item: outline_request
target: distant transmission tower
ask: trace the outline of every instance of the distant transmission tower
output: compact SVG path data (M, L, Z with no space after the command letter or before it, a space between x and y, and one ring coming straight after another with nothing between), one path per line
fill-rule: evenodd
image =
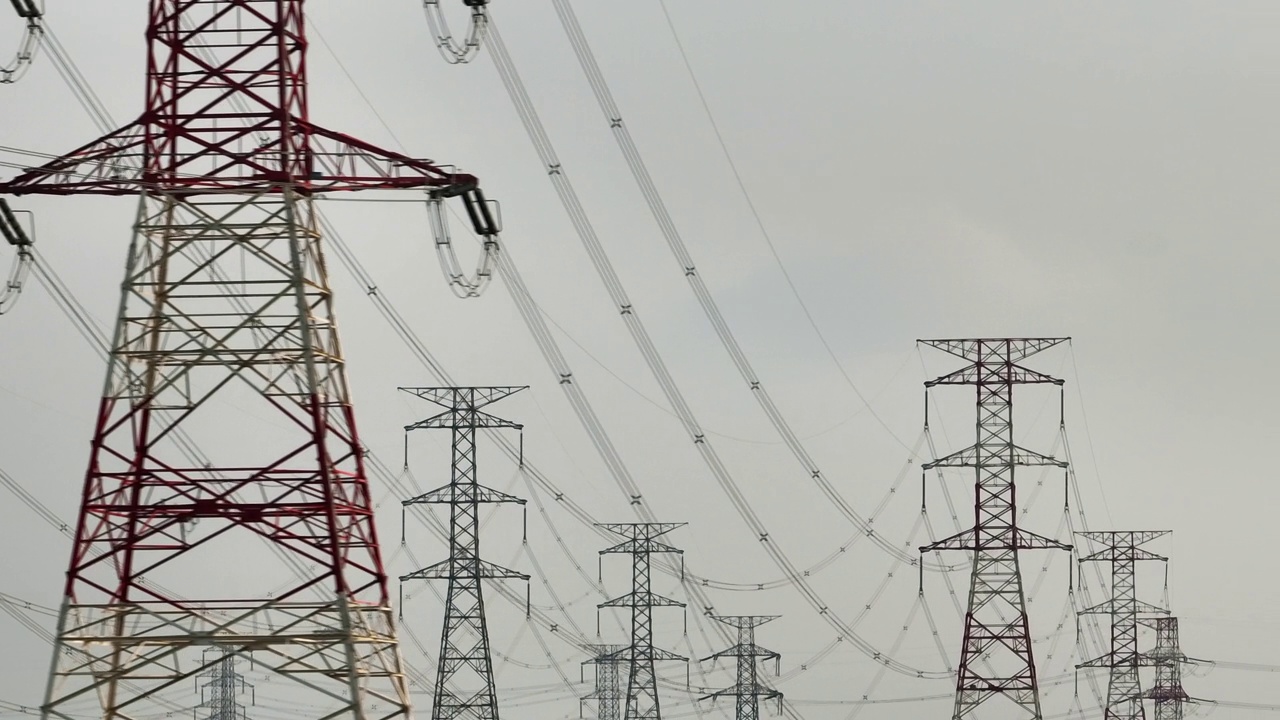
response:
M197 720L248 720L246 708L238 698L246 692L252 693L254 687L247 683L242 675L236 671L237 658L232 647L207 648L203 654L206 671L197 676L197 680L206 680L200 686L202 702L196 710Z
M660 720L661 716L655 667L656 661L682 661L687 662L687 658L653 647L652 611L654 607L684 607L684 603L655 594L651 590L651 572L650 555L654 553L682 553L683 551L655 539L686 524L684 523L625 523L621 524L598 524L602 528L626 538L624 542L600 552L602 554L630 554L633 559L632 566L633 590L629 593L601 604L598 608L619 607L631 607L631 643L617 655L629 664L624 720Z
M1142 655L1142 665L1155 665L1156 677L1154 687L1142 696L1154 701L1155 720L1184 720L1184 704L1193 701L1182 686L1182 666L1187 660L1180 647L1177 617L1142 618L1138 622L1156 630L1156 645L1152 651Z
M522 425L483 412L481 408L526 388L522 387L440 387L399 389L445 408L444 412L405 427L406 432L421 429L449 429L452 433L451 481L448 485L404 501L402 505L425 504L445 504L450 506L450 535L449 558L399 578L403 580L448 580L443 629L432 713L433 720L499 720L499 711L494 683L490 643L484 605L482 581L486 579L529 580L528 576L480 559L478 507L485 503L516 503L524 506L525 500L480 485L477 480L476 430L482 428L522 429Z
M1138 649L1138 624L1140 615L1168 614L1167 610L1137 599L1135 583L1136 562L1141 561L1158 561L1167 562L1167 558L1141 548L1143 544L1167 535L1172 531L1094 531L1076 533L1103 548L1082 558L1080 562L1110 562L1112 569L1111 599L1084 610L1081 614L1105 614L1111 616L1111 649L1107 654L1080 664L1079 668L1107 667L1111 670L1104 718L1108 720L1145 720L1139 669L1144 664Z
M596 655L582 663L594 665L594 688L593 692L581 698L582 702L595 700L597 709L597 720L623 720L622 709L623 692L621 680L622 669L626 662L620 655L629 646L600 644L591 646Z
M252 648L259 673L258 700L327 718L373 720L408 717L409 695L377 536L362 443L357 432L329 283L321 221L314 200L327 192L418 188L436 197L461 196L479 220L488 216L474 177L383 149L314 123L309 115L305 0L137 0L145 6L145 107L135 121L0 185L0 194L137 196L138 204L102 395L98 406L42 715L67 719L84 715L96 700L95 718L162 717L188 700L205 648ZM40 3L22 0L14 5L27 17ZM477 229L490 241L497 230L493 226Z
M712 699L722 697L736 697L736 711L735 720L759 720L759 701L777 699L781 705L783 694L759 682L758 673L759 662L770 660L778 661L781 655L755 644L755 628L780 616L715 616L714 619L738 629L737 643L732 647L703 659L708 660L731 657L736 658L736 682L734 686L707 695L699 699Z
M1041 720L1042 713L1018 553L1025 549L1053 549L1070 550L1070 546L1017 527L1015 468L1022 466L1067 466L1063 461L1015 445L1013 438L1013 386L1040 383L1062 385L1063 381L1016 364L1022 360L1068 339L981 339L927 340L919 342L969 361L966 367L925 383L926 388L953 385L977 386L977 437L974 445L925 464L923 468L974 468L976 478L975 525L970 529L921 548L922 552L941 550L966 550L972 552L973 561L953 720L970 717L980 705L997 696L1005 696L1019 707L1019 717Z

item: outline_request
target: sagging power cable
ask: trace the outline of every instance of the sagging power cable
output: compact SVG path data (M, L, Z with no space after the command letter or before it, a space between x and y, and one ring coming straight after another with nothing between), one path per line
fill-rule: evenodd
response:
M489 31L490 54L557 191L569 212L574 225L605 280L613 302L672 406L677 412L696 449L737 512L760 541L761 546L818 614L864 654L898 673L919 678L944 679L951 677L950 672L919 669L883 654L852 629L813 588L790 559L778 548L706 436L670 375L612 269L558 160L502 41L497 26L491 20ZM521 313L544 348L558 348L519 279L509 254L502 254L497 266L520 309ZM922 561L880 536L873 528L867 528L869 536L914 567ZM642 496L632 483L630 488L623 487L639 510L644 510ZM572 374L559 369L562 388L571 383ZM685 587L693 597L700 589ZM625 472L614 476L621 481Z
M612 93L568 0L551 0L604 118L643 197L677 265L677 270L684 276L709 323L748 389L783 442L812 481L816 483L829 502L856 527L867 529L869 525L822 472L815 459L776 404L772 396L759 377L702 276L658 189L613 97ZM885 428L904 450L910 447L885 424ZM910 552L900 559L910 560Z

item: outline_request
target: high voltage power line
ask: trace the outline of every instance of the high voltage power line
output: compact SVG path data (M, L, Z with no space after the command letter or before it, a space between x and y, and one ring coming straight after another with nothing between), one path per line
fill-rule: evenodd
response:
M782 587L782 584L790 584L800 582L800 580L797 580L797 576L794 566L785 566L786 569L790 571L787 578L780 580L774 580L770 583L782 583L777 585L775 587ZM892 543L887 543L889 547L884 547L883 550L890 551L890 556L895 556L899 555L899 548ZM549 487L554 489L554 486L549 486L549 482L543 478L539 478L535 475L531 475L534 477L534 480L538 480L539 486L543 487L544 491ZM562 549L568 558L569 556L572 561L572 556L570 552L558 536L558 533L556 533L558 546L562 548ZM555 499L559 505L566 506L567 504L566 500L563 500L564 495L552 496L557 498ZM370 284L370 286L365 286L370 288L370 295L380 295L380 293L376 292L376 288L375 284ZM803 448L798 452L795 447L791 447L791 442L783 441L788 445L795 454L799 455L803 452ZM530 301L530 308L540 315L541 311L536 304L532 304L531 298ZM388 304L387 306L392 316L398 316L398 312L394 311L394 307ZM744 515L748 515L749 513L754 514L754 512L751 512L748 505L745 510L740 510ZM557 602L557 606L563 610L565 606L561 603ZM931 615L926 606L924 608L925 615ZM934 627L934 632L936 632L936 626L933 625L933 621L929 619L929 624ZM526 475L526 482L531 482L530 475ZM863 520L873 520L875 515L874 514L868 518ZM1079 493L1079 489L1077 485L1074 492ZM845 550L844 546L841 546L841 553ZM782 428L778 428L778 432L783 432ZM577 516L577 519L585 519L581 516ZM548 527L553 530L552 531L554 534L554 530L548 523ZM581 570L580 566L577 566L575 562L577 569ZM470 41L467 41L465 45L470 44ZM572 515L576 515L576 512L571 512ZM769 400L769 404L772 404L772 400ZM736 345L736 341L732 341L735 345ZM658 360L660 364L660 356ZM782 420L784 424L786 420ZM792 434L792 438L794 438L794 434ZM509 451L509 447L505 449ZM849 510L852 510L850 505ZM550 660L549 651L548 656ZM741 588L744 589L750 589L748 588ZM888 497L886 496L886 502ZM71 80L67 82L72 82ZM729 340L725 342L730 342ZM543 513L545 516L545 511ZM710 313L710 310L707 311ZM715 311L718 313L718 310ZM932 528L928 528L931 529L932 533ZM527 290L526 295L527 297ZM447 33L444 34L447 35ZM724 340L724 338L721 339ZM913 452L914 455L914 449ZM835 502L835 500L832 501Z

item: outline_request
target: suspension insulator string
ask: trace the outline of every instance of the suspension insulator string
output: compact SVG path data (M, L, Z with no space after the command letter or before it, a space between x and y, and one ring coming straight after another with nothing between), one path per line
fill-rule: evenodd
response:
M450 64L465 64L475 59L481 49L488 27L487 0L463 0L470 8L469 26L466 34L460 43L452 34L440 4L440 0L423 0L424 11L436 46L442 58Z
M0 288L0 315L10 311L14 306L22 292L24 283L30 272L35 259L32 250L35 232L34 214L29 211L14 211L5 199L0 198L0 235L8 244L16 249L16 254L4 286ZM18 219L18 215L29 216L30 233Z
M41 41L44 36L43 15L43 0L10 0L19 18L25 20L25 27L13 59L6 64L0 66L0 84L14 84L23 77L29 69L41 45Z
M449 222L444 213L444 198L433 194L426 202L431 229L438 259L446 281L456 297L464 299L478 297L483 294L492 279L500 247L498 238L499 226L496 214L478 189L474 189L463 195L467 213L473 224L475 233L482 239L482 247L474 272L470 275L463 271L452 241Z

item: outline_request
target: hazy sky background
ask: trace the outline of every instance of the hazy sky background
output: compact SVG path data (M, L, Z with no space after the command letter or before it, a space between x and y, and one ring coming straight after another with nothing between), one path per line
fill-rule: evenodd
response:
M829 477L865 516L906 473L876 527L906 547L918 546L919 474L907 451L921 434L923 381L960 366L939 353L916 350L917 337L1072 336L1075 341L1028 364L1066 379L1066 424L1087 514L1095 529L1174 529L1152 549L1170 555L1170 597L1191 657L1276 664L1280 625L1273 575L1280 491L1269 456L1277 436L1276 287L1280 145L1274 132L1280 72L1280 11L1273 2L766 3L759 0L666 1L725 141L782 259L833 351L882 423L857 398L808 324L738 191L657 2L573 4L628 124L704 277L761 377ZM571 365L658 516L691 524L671 535L696 573L748 585L780 576L697 457L623 328L556 198L486 54L470 66L447 66L436 54L418 3L311 1L311 115L319 124L476 173L503 209L506 247L556 331ZM788 455L719 346L640 198L548 2L493 1L492 13L603 242L674 376L777 545L804 568L833 553L854 533ZM322 207L389 297L461 383L533 386L493 409L525 424L527 456L600 521L634 520L499 282L480 300L456 301L443 284L421 206L327 202ZM0 466L66 521L73 521L104 367L33 279L15 312L0 318ZM791 588L758 592L709 591L717 613L784 615L759 633L759 642L784 653L782 689L806 718L845 718L854 708L817 701L947 695L951 683L888 676L873 687L877 666L847 644L809 663L836 635ZM338 263L331 263L361 433L385 463L401 467L402 426L433 412L394 388L433 383ZM31 197L15 203L38 213L40 252L105 325L115 310L134 200ZM145 2L49 2L49 23L121 125L142 110ZM523 609L492 601L492 627L509 717L576 718L577 704L550 664L576 682L581 655L565 637L524 625ZM871 603L858 629L886 652L915 601L917 575L865 541L811 578L826 601L849 622ZM99 135L45 58L20 84L0 87L0 146L65 152ZM568 604L551 612L594 636L596 596L572 564L594 576L600 539L542 496L567 554L530 503L530 547L545 572L532 586L535 605ZM0 591L56 607L70 543L9 496L0 530ZM1031 607L1042 676L1059 678L1073 662L1074 618L1063 618L1068 559L1052 558ZM6 616L0 620L7 651L0 663L0 700L39 704L50 647ZM1280 703L1270 675L1220 669L1185 680L1196 697ZM1057 429L1056 394L1032 388L1017 394L1019 443L1049 452ZM972 442L972 390L939 392L934 434L941 454ZM1025 526L1050 535L1061 518L1062 479L1024 473ZM518 509L503 509L484 535L488 559L534 573L520 546ZM384 553L392 576L416 569L401 544L397 494L378 485ZM698 658L716 651L691 613L687 640L677 610L659 614L658 644ZM406 588L405 622L435 654L441 605L425 588ZM428 487L447 482L447 437L413 436L412 471ZM951 663L958 657L960 622L940 576L930 575L925 590ZM930 671L945 663L919 614L893 655ZM531 490L492 446L481 447L484 482L528 498ZM946 716L949 699L920 704L867 706L863 718ZM443 557L444 545L412 524L406 540L423 565ZM627 592L625 560L606 558L603 580L614 596ZM940 533L955 530L931 477L929 511ZM1163 569L1142 568L1139 596L1160 601ZM1070 677L1045 695L1049 716L1071 706ZM955 474L949 482L967 527L970 478ZM671 717L691 714L687 694L665 690ZM1029 588L1050 558L1033 554L1024 564ZM622 642L618 624L604 614L602 641ZM0 37L18 36L17 20L0 11ZM676 580L664 575L655 590L684 598ZM705 684L731 684L721 668ZM549 687L536 704L524 688Z

